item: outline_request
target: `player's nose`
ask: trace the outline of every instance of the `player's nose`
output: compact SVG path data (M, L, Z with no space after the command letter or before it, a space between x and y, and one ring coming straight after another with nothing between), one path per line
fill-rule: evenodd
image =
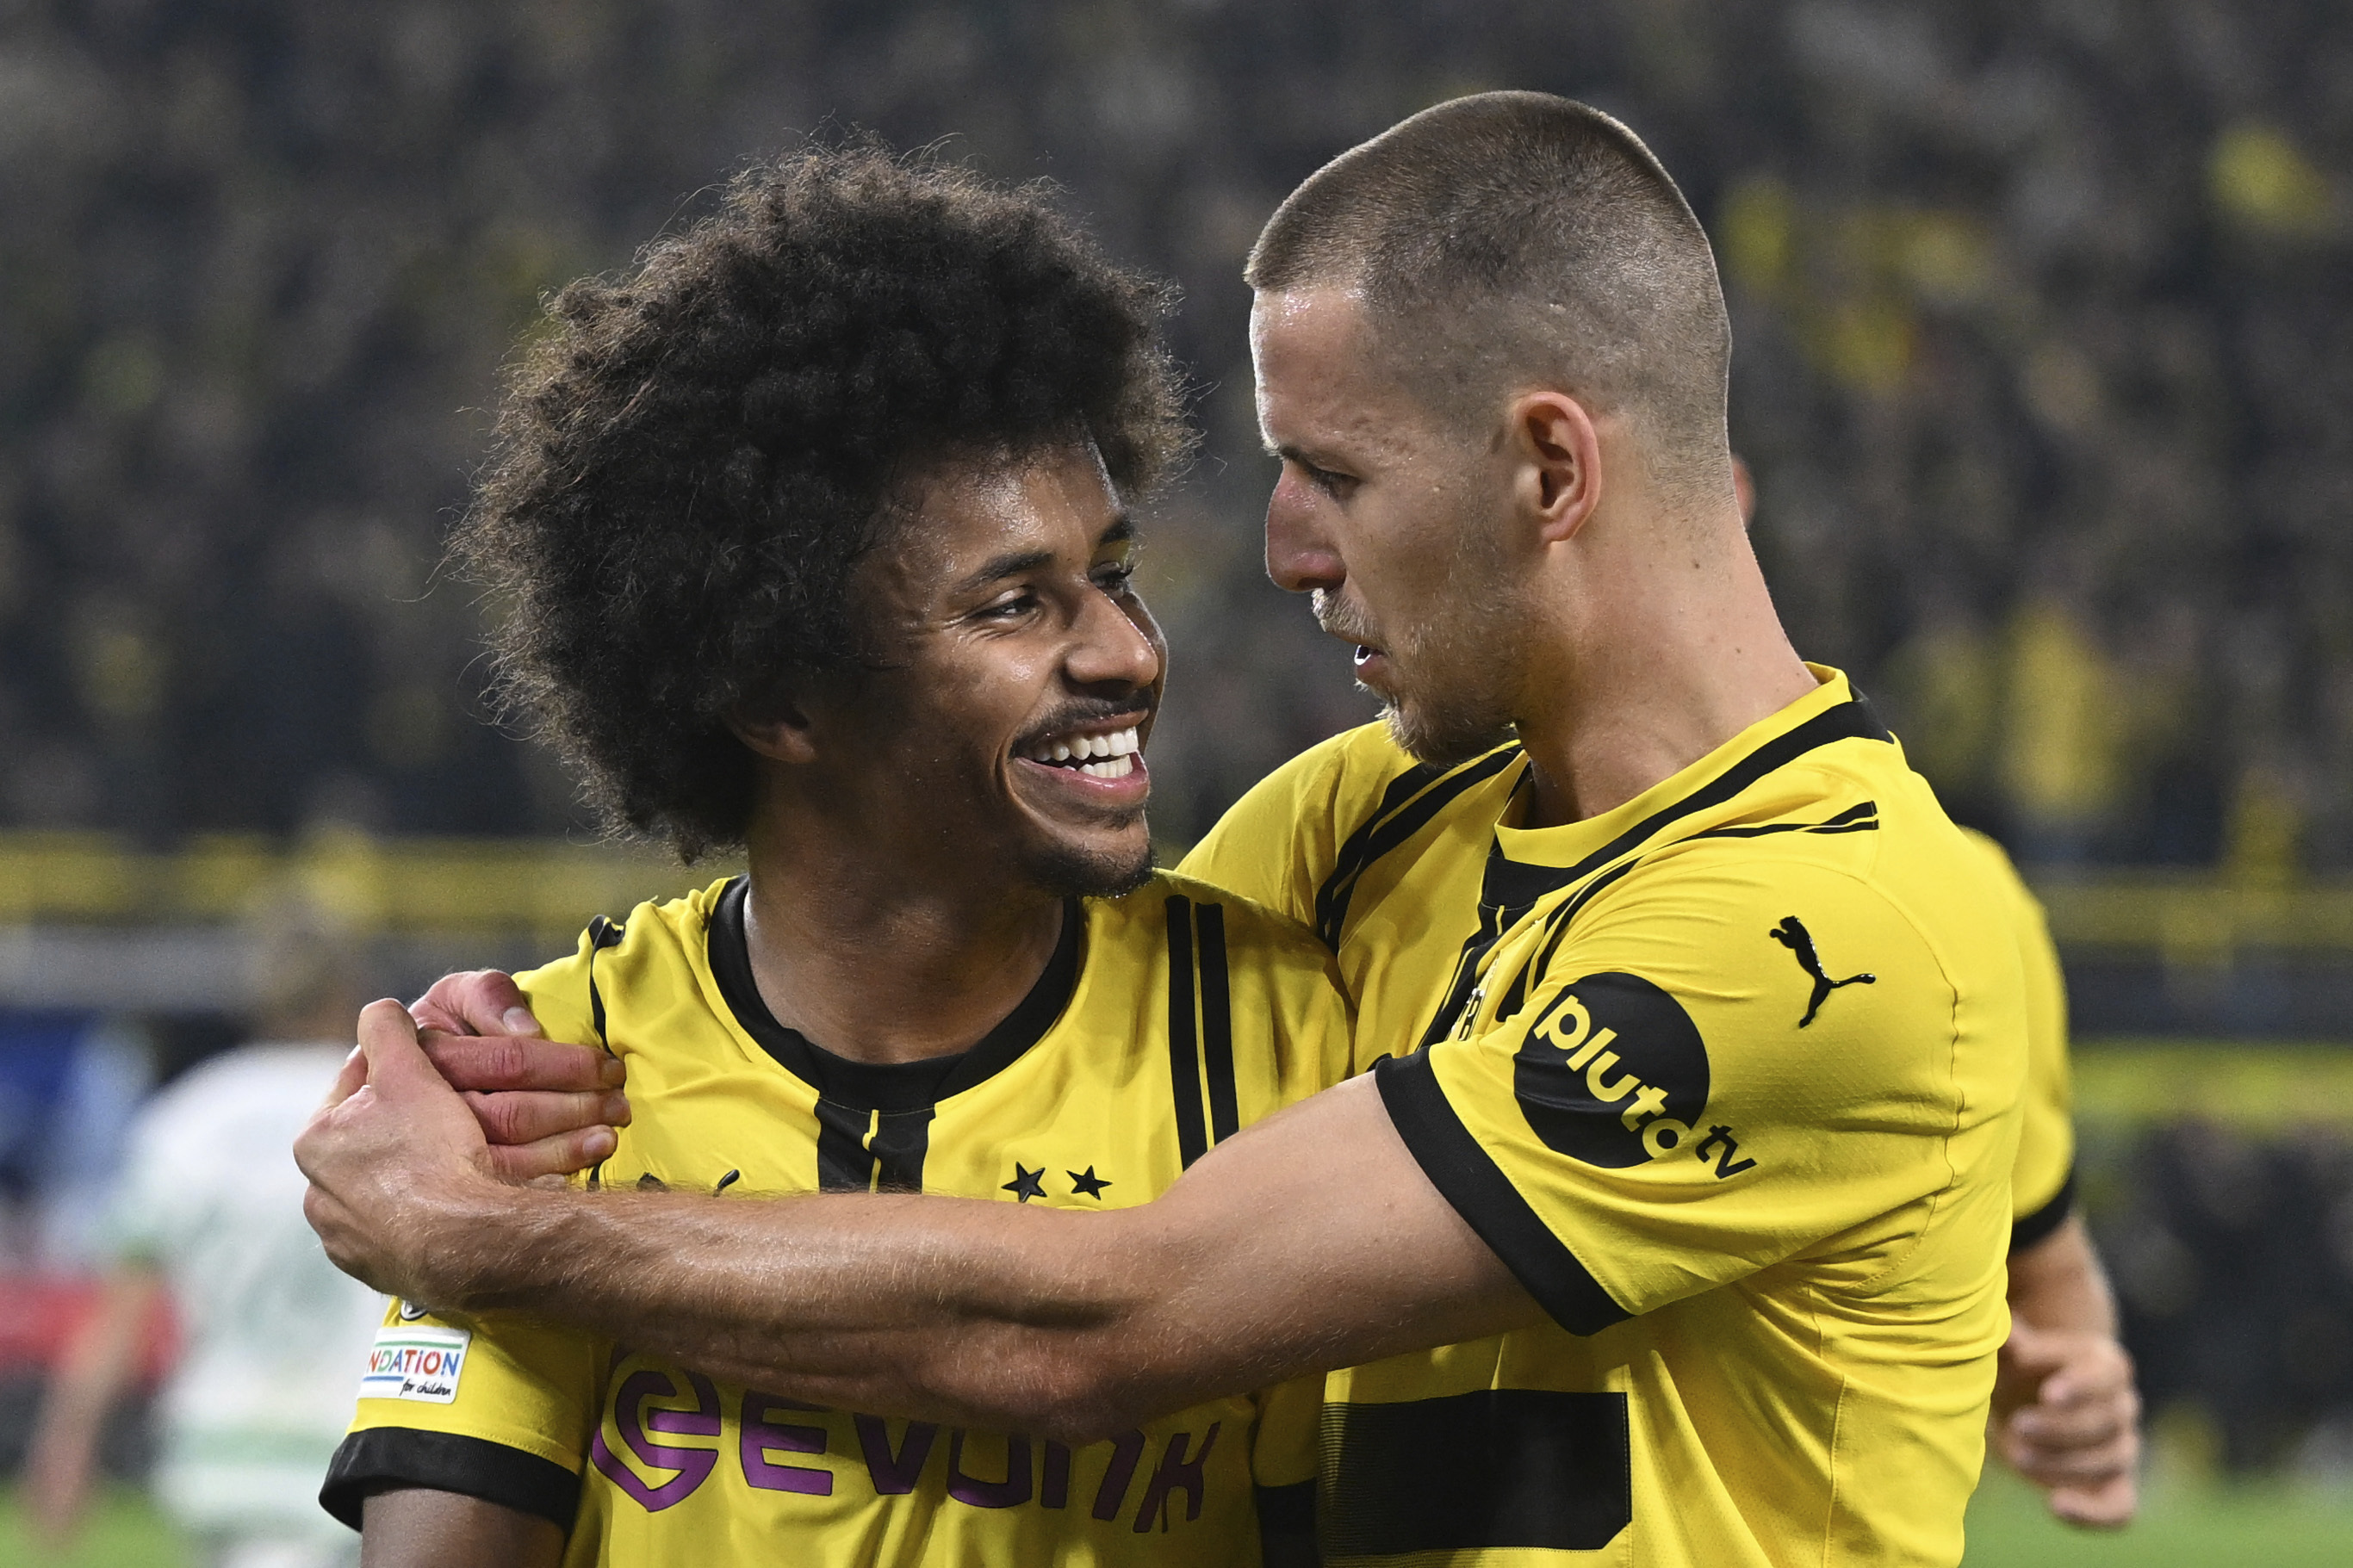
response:
M1161 676L1162 654L1148 628L1150 619L1132 616L1106 595L1091 595L1079 621L1065 667L1071 679L1081 686L1136 689L1153 685Z
M1346 573L1339 552L1322 525L1313 491L1303 479L1286 467L1269 500L1265 529L1265 555L1268 575L1278 586L1294 593L1337 589L1345 580Z

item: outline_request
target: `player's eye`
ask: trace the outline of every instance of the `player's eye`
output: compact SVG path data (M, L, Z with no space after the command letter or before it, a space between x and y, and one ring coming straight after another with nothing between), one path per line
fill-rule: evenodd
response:
M1357 482L1353 477L1303 461L1295 459L1308 481L1335 500L1344 500L1346 492Z
M1011 620L1029 613L1037 605L1036 595L1029 590L1023 589L1005 595L984 605L973 613L973 618L978 620Z
M1092 573L1092 580L1100 591L1111 596L1119 596L1130 591L1136 568L1133 562L1124 558L1099 564Z

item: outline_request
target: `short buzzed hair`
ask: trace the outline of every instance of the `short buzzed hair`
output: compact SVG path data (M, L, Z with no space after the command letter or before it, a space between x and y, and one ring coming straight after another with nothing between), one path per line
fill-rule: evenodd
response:
M1630 129L1594 108L1546 93L1504 90L1453 100L1423 111L1335 159L1294 190L1269 221L1252 251L1244 276L1256 291L1335 287L1361 290L1377 339L1401 382L1436 413L1474 428L1495 417L1501 397L1533 382L1556 386L1603 412L1629 411L1644 424L1670 469L1723 460L1730 332L1713 255L1704 231L1672 179Z

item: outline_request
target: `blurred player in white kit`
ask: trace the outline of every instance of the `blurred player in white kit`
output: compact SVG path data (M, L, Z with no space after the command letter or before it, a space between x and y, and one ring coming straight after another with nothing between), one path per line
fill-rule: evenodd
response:
M314 908L289 900L256 921L258 1039L203 1063L157 1094L138 1115L104 1237L111 1261L100 1306L67 1350L37 1426L24 1482L35 1535L61 1551L85 1510L104 1416L138 1374L143 1330L159 1294L170 1297L183 1349L156 1404L159 1456L152 1484L160 1507L189 1535L206 1568L338 1568L358 1563L358 1539L317 1509L317 1487L348 1421L353 1383L382 1314L381 1297L334 1269L302 1217L304 1183L289 1150L351 1048L339 1041L359 1000L350 948Z

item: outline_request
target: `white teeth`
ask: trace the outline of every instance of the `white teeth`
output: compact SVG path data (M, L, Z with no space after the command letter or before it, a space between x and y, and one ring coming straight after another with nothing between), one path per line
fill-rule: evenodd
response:
M1122 754L1106 760L1083 763L1078 770L1089 776L1105 779L1124 778L1134 772L1135 764L1131 755Z
M1083 771L1093 773L1093 764L1098 759L1107 763L1128 758L1140 752L1141 744L1136 727L1107 734L1083 735L1058 740L1040 746L1032 755L1033 760L1058 763L1078 762ZM1116 773L1096 773L1092 776L1121 777L1132 770L1132 763Z

